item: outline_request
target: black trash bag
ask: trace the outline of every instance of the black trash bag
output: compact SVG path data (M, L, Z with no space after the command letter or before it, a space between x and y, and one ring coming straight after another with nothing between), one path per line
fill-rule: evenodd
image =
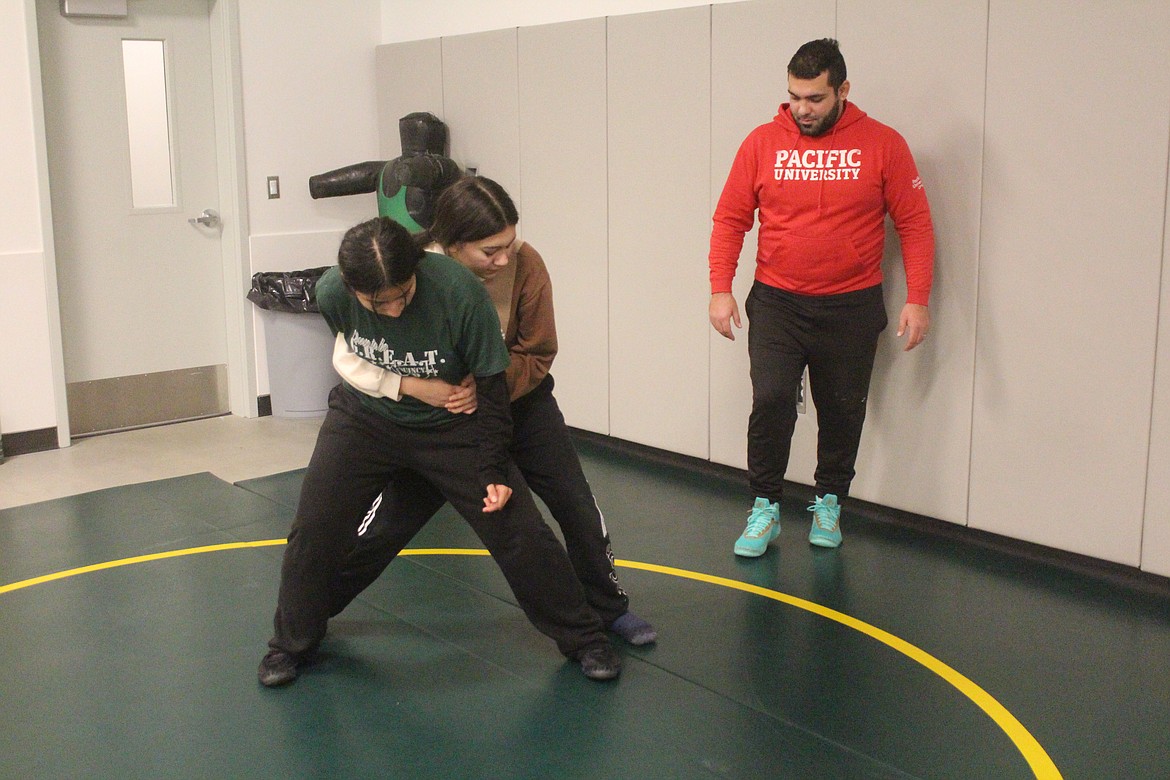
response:
M317 281L331 265L298 271L282 272L259 272L253 275L251 289L245 298L265 310L298 313L318 312L315 291Z

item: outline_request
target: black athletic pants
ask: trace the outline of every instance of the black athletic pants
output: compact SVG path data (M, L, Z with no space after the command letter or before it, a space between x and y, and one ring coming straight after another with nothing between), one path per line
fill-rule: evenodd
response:
M748 344L753 395L753 405L748 427L748 466L750 486L756 496L779 502L788 464L801 376L808 366L810 391L818 419L818 444L815 476L817 495L831 493L845 499L851 484L863 425L878 336L888 323L880 285L840 295L810 296L795 294L755 281L744 308L749 319Z
M364 407L354 393L339 386L330 393L329 408L303 481L299 504L283 560L280 591L270 647L304 658L323 639L331 609L331 593L340 571L358 538L354 518L362 517L387 484L403 485L393 498L404 516L416 515L415 501L430 501L432 490L410 491L410 484L432 485L470 525L497 562L524 612L535 627L553 639L564 656L576 659L587 648L609 642L598 614L589 607L563 548L541 516L517 467L510 463L506 484L514 491L503 511L482 513L484 492L478 470L480 455L471 435L472 417L461 416L441 428L416 429L398 425Z
M570 560L589 602L607 626L628 610L628 597L620 586L614 566L609 536L601 513L584 474L567 425L552 393L554 382L550 374L536 388L512 403L513 437L510 453L532 491L545 503L562 531ZM345 562L334 589L331 612L336 615L375 580L431 516L446 502L442 494L431 487L428 499L414 501L410 507L403 507L397 496L402 493L422 494L429 486L412 473L386 487L379 502L363 520L364 527L357 544Z

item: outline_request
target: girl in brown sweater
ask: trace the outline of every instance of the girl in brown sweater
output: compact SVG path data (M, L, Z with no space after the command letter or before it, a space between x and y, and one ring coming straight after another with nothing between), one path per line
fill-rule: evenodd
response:
M531 245L517 240L518 213L509 195L498 183L483 177L466 177L447 187L436 203L434 220L423 241L431 241L478 276L485 283L497 310L511 362L505 373L510 396L513 433L510 452L532 491L546 504L561 529L570 559L588 600L608 628L633 645L654 643L658 635L652 625L629 610L629 598L618 582L606 523L588 484L562 414L552 393L554 382L549 370L558 350L550 279L542 258ZM358 545L350 556L336 587L332 614L337 614L374 580L444 502L437 492L429 505L415 500L410 505L424 508L408 517L394 516L387 498L397 487L391 484L361 525ZM355 356L339 341L334 362L343 379L363 392L395 398L405 394L456 414L474 412L476 395L472 376L457 387L437 379L400 378Z

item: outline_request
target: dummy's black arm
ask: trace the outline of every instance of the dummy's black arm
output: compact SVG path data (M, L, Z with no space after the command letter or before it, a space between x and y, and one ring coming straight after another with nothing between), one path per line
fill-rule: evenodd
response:
M367 161L309 177L309 190L312 198L333 197L376 192L379 175L385 165L385 161Z

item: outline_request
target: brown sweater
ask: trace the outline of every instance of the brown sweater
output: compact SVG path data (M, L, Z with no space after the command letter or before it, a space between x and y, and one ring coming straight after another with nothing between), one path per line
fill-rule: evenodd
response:
M484 282L497 306L511 360L506 372L506 378L510 393L510 400L514 401L534 389L548 374L558 349L551 282L547 269L539 253L529 243L523 243L516 254L514 275L501 273ZM511 286L510 303L505 311L500 303L506 296L509 282Z

